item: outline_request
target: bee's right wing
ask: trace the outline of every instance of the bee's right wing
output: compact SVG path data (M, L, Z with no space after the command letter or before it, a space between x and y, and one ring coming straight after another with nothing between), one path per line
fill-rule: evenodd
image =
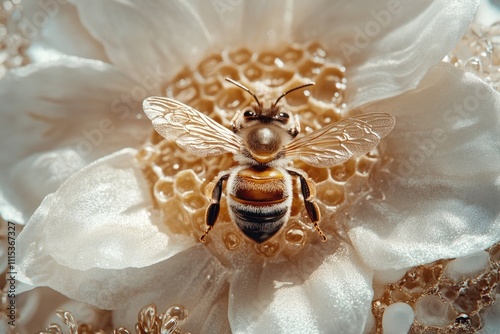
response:
M145 113L152 122L153 126L157 132L165 138L176 142L182 148L193 154L200 156L212 156L227 153L239 153L243 144L242 139L226 128L200 112L182 103L169 98L153 96L145 99L143 103L143 108Z

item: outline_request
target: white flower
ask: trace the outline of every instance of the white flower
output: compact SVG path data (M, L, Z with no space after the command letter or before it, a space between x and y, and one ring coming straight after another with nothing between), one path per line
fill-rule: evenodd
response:
M71 5L54 5L58 12L35 40L29 52L35 63L9 72L0 82L1 113L0 206L3 219L27 224L18 239L19 280L34 286L48 286L74 299L114 311L115 324L133 327L139 307L152 303L159 305L184 304L191 314L183 329L196 333L363 333L371 313L373 271L398 270L440 259L469 255L500 241L500 221L498 209L500 159L498 113L500 95L475 76L439 61L455 46L474 16L477 1L370 1L300 1L73 1ZM211 52L242 46L257 51L316 39L345 66L349 84L346 97L349 108L363 107L363 112L382 111L395 115L398 124L385 142L386 164L370 173L372 192L355 202L348 211L348 238L332 238L326 243L310 241L292 259L281 256L270 260L245 251L228 256L166 227L154 209L150 187L136 158L137 150L151 132L151 124L141 115L140 102L145 96L161 94L162 85L186 64L193 66ZM27 22L38 11L27 3Z

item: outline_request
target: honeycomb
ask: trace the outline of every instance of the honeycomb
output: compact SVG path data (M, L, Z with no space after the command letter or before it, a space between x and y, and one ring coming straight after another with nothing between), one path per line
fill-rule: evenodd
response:
M314 131L348 116L344 95L347 83L344 67L328 60L333 58L318 42L304 45L295 44L279 51L256 53L244 48L226 51L206 57L194 68L184 68L165 87L165 96L175 99L194 108L227 127L236 111L254 103L253 96L224 80L229 77L247 87L258 96L260 101L267 105L288 90L311 81L316 85L287 95L280 102L283 108L299 115L303 134ZM224 171L235 165L231 154L212 157L200 158L185 151L172 142L166 140L153 131L148 142L140 150L137 157L143 163L145 175L150 183L156 207L163 215L163 221L173 232L189 235L198 240L205 230L204 213L209 202L203 190L220 171ZM216 224L206 239L208 247L218 254L250 248L266 257L273 257L281 253L290 255L300 250L306 242L316 242L320 239L307 215L298 186L295 181L291 218L277 234L264 243L258 244L246 238L230 220L225 199L221 199L221 210ZM298 161L293 161L293 167L304 170L317 185L317 201L322 214L321 227L328 235L345 234L345 230L335 217L363 191L368 189L367 179L370 171L380 159L379 154L375 151L358 159L352 159L341 165L330 168L315 168ZM217 249L219 245L224 245L224 249Z
M31 43L30 39L26 35L26 33L23 34L22 24L25 19L23 16L21 1L19 0L5 0L0 5L0 79L4 76L9 69L20 67L29 63L29 59L26 52Z
M451 265L451 260L440 260L433 263L415 267L409 270L398 282L389 284L384 287L381 297L372 302L372 311L377 321L376 334L383 334L382 321L383 313L388 306L394 303L401 302L409 304L415 311L415 319L411 328L409 334L465 334L474 333L484 326L483 317L496 300L496 295L500 293L499 283L500 277L500 243L487 250L489 259L487 266L473 277L464 276L459 279L453 279L446 274L447 266Z

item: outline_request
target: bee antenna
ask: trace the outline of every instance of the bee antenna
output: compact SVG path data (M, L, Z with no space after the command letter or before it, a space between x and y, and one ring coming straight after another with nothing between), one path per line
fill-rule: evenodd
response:
M239 83L229 78L225 78L225 80L233 84L247 92L251 95L252 95L255 100L257 103L260 108L261 106L261 104L256 95L252 92L246 87Z
M281 99L288 94L292 92L297 90L302 89L309 86L315 85L315 82L310 82L305 84L304 84L300 86L293 88L285 92L279 97L278 98L275 102L272 107L274 109L279 101Z

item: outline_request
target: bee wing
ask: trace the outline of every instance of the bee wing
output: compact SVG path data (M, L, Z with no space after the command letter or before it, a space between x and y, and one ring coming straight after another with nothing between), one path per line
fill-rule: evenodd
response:
M285 156L295 159L299 159L308 164L315 167L331 167L342 163L353 157L367 153L376 147L379 143L380 139L388 135L395 125L395 119L392 115L385 113L367 113L340 121L318 130L298 139L294 140L285 146Z
M241 138L237 136L229 130L200 112L180 102L164 97L153 97L155 96L144 99L143 108L145 113L150 119L156 131L165 138L176 142L178 146L198 156L212 156L227 153L239 153L243 144Z

